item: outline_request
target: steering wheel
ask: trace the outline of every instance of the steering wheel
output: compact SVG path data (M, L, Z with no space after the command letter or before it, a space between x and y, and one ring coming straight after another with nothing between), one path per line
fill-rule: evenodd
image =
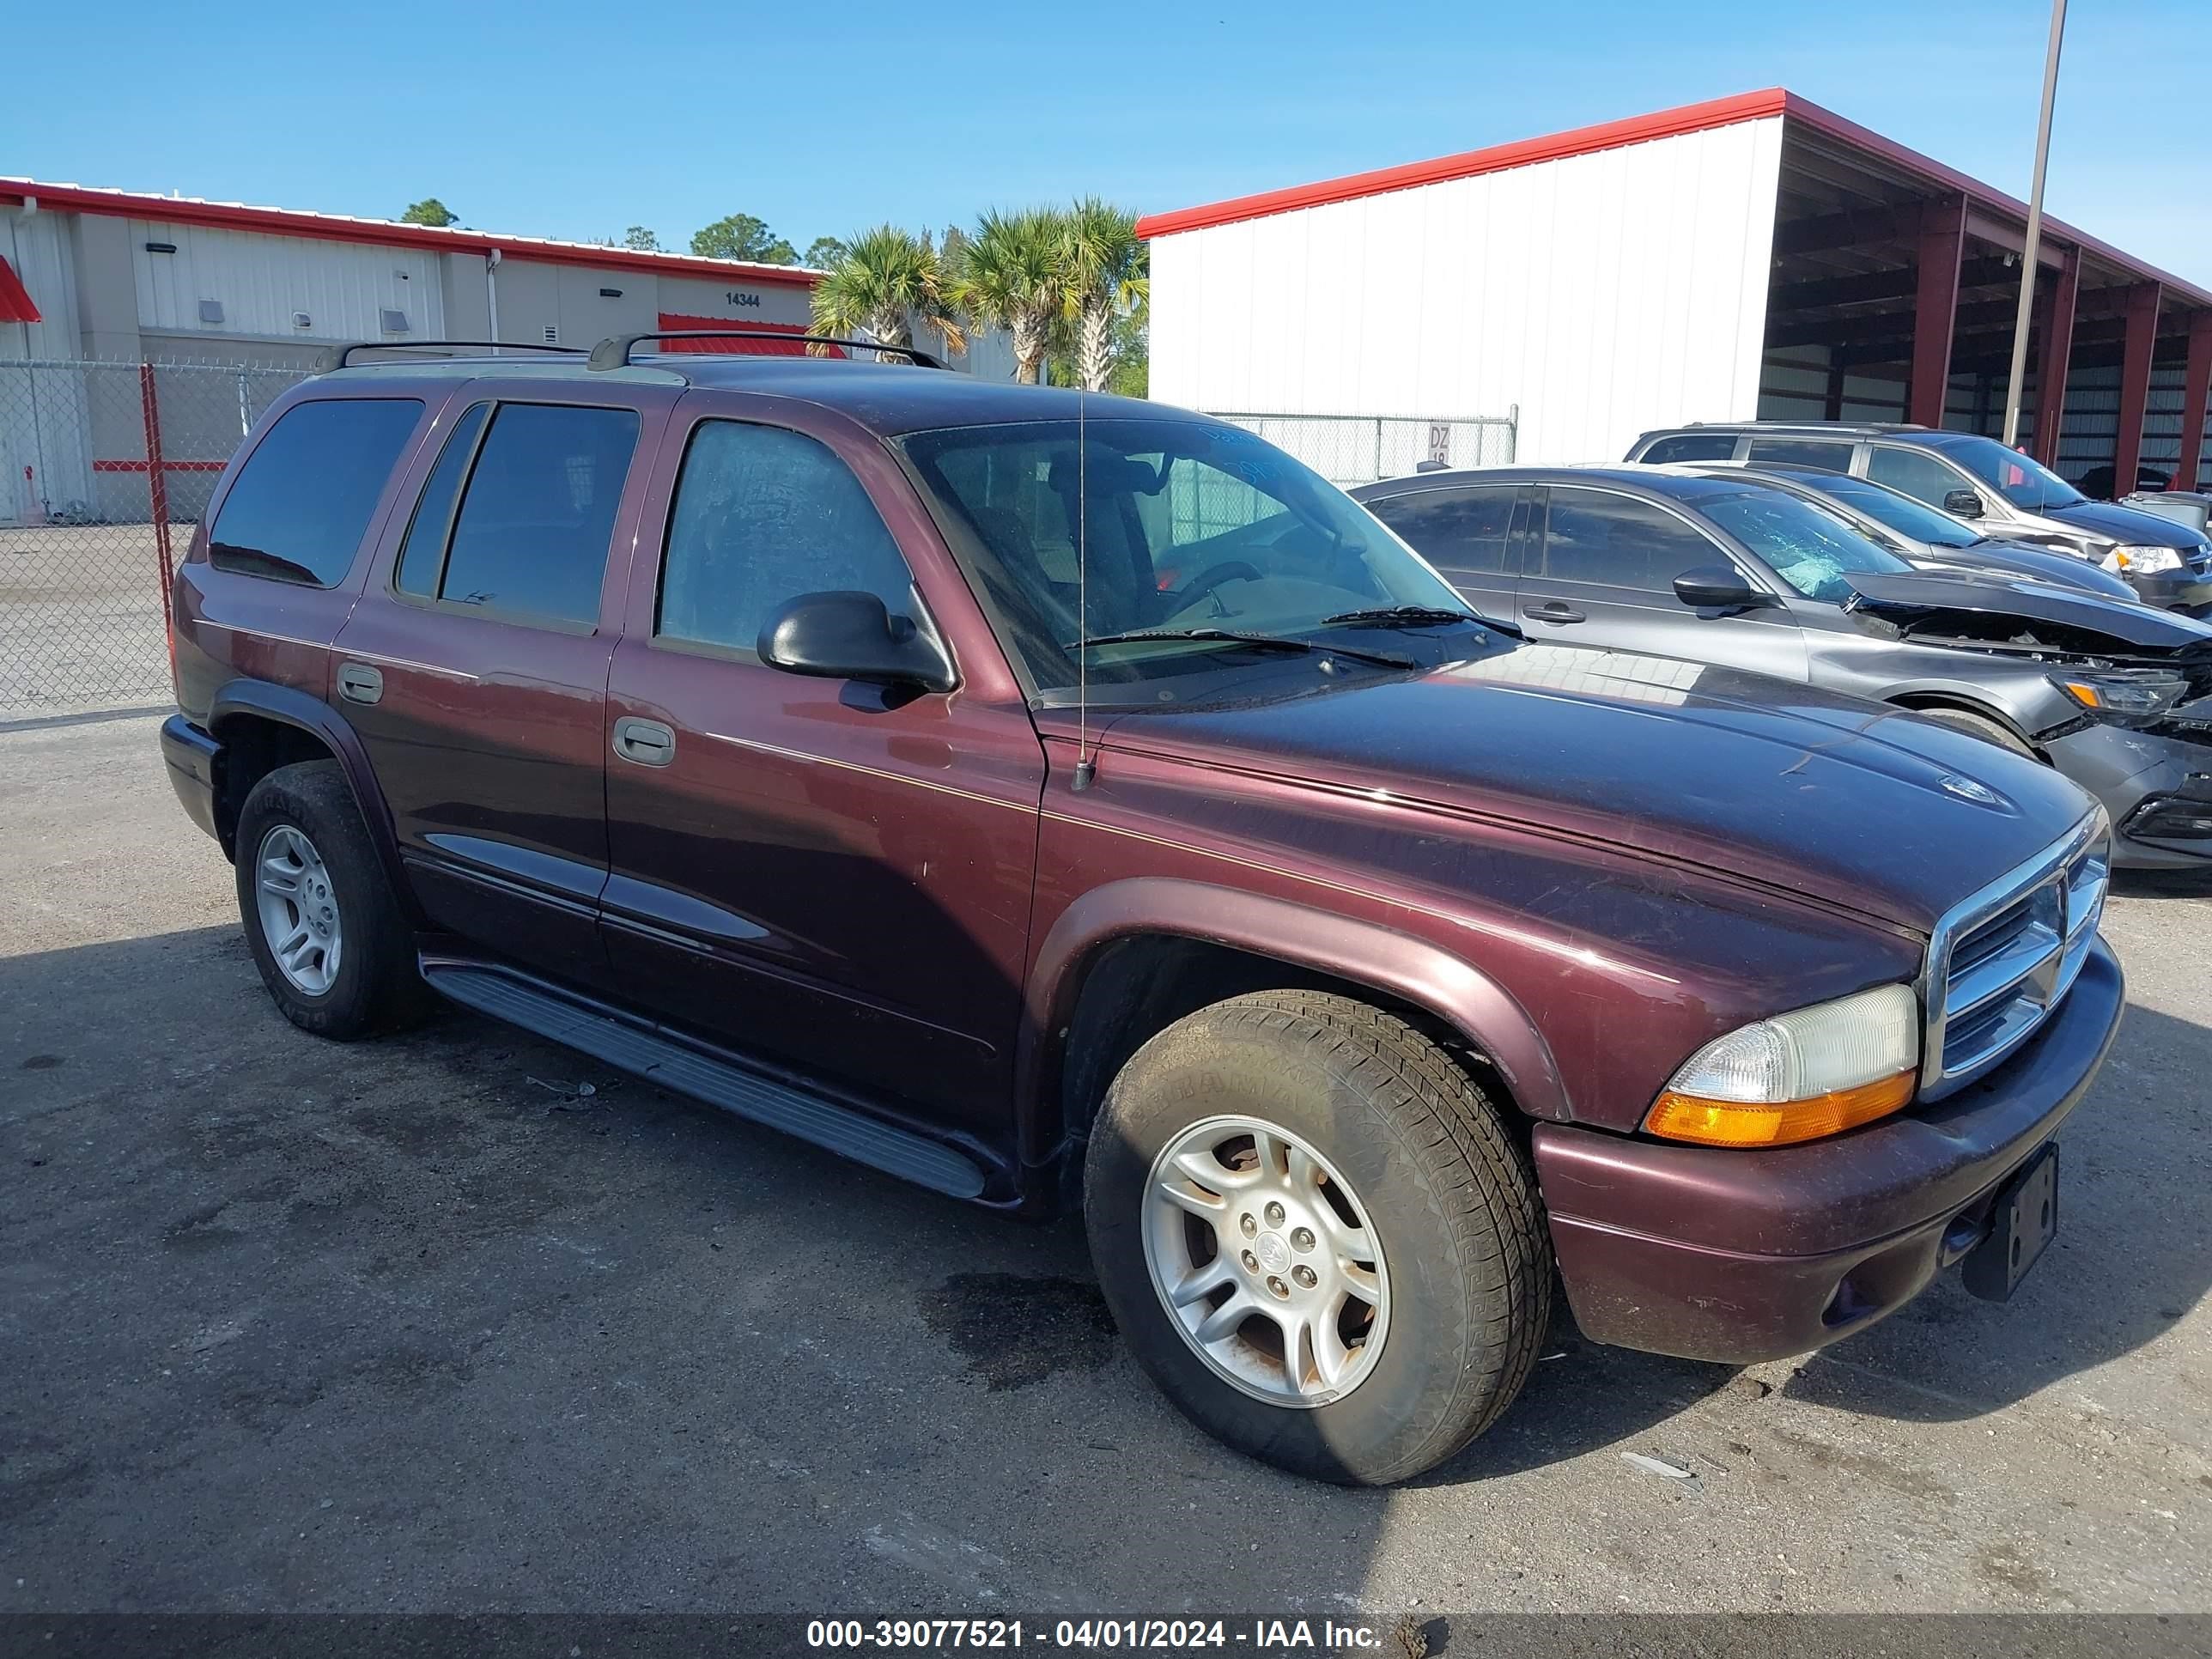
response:
M1255 566L1244 560L1231 560L1218 563L1204 570L1171 594L1172 612L1178 612L1228 580L1239 579L1255 580L1261 580L1261 574Z

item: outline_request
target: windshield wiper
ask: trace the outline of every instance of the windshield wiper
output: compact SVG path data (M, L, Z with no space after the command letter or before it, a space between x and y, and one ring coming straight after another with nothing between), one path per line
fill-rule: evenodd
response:
M1150 641L1188 641L1232 643L1266 649L1286 650L1304 653L1319 653L1355 659L1391 668L1411 668L1417 665L1413 659L1392 653L1370 652L1291 636L1263 635L1212 628L1184 629L1150 629L1134 630L1085 637L1063 648L1075 650L1124 642Z
M1516 625L1497 620L1473 611L1416 605L1402 605L1349 611L1322 617L1322 624L1358 627L1431 626L1467 622L1514 638L1526 637Z

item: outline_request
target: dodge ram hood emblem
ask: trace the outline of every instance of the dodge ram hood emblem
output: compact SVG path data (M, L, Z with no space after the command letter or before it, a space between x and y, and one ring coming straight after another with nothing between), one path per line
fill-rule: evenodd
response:
M1976 781L1956 775L1945 774L1937 781L1943 790L1960 799L1979 805L1995 806L2003 805L2003 799L1997 793Z

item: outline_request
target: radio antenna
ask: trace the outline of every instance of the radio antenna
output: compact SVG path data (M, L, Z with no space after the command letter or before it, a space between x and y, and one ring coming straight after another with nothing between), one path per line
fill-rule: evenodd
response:
M1095 778L1095 761L1089 750L1087 738L1087 651L1080 642L1090 636L1087 607L1087 480L1086 388L1078 385L1078 505L1076 531L1079 580L1078 666L1079 670L1079 753L1070 785L1073 792L1087 790Z

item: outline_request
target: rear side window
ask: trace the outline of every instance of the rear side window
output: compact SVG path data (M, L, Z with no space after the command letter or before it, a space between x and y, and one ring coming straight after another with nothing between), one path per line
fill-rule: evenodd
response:
M1639 459L1644 464L1656 465L1702 461L1728 460L1733 457L1738 439L1733 433L1678 434L1656 441Z
M1921 452L1902 447L1876 446L1871 452L1866 476L1939 509L1950 492L1972 488L1969 481L1947 464Z
M402 547L394 584L402 592L428 599L435 594L445 549L460 489L489 411L489 404L472 404L454 424L420 498Z
M1550 492L1542 573L1547 578L1658 592L1670 592L1674 578L1699 567L1728 562L1714 541L1660 507L1638 499L1582 488L1554 487Z
M1477 574L1503 573L1506 567L1506 548L1517 491L1515 488L1483 488L1419 491L1370 503L1370 510L1407 543L1443 571Z
M442 601L575 625L596 623L614 520L638 435L639 416L630 410L520 404L500 404L483 438L455 519L438 596Z
M227 495L210 533L210 560L217 568L328 588L343 580L352 564L385 484L423 411L420 400L399 398L318 399L297 404L283 416L249 456Z
M840 457L813 438L787 429L726 421L708 421L698 427L687 452L672 513L662 582L657 632L664 638L752 653L765 623L783 604L803 594L830 591L862 591L880 598L891 615L912 617L915 609L911 574L893 538L858 480Z
M1761 439L1751 443L1747 458L1750 461L1787 465L1848 474L1854 448L1851 443L1804 440Z

